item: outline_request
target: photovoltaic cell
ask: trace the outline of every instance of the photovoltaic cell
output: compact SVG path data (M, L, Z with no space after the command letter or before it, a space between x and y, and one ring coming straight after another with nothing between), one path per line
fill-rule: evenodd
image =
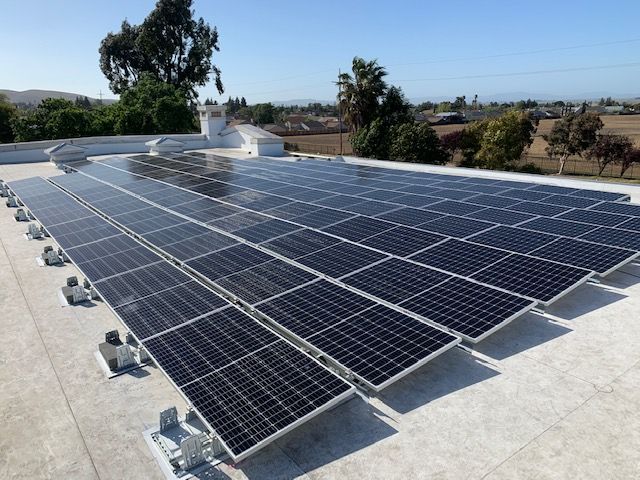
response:
M447 281L423 293L401 303L400 306L418 314L434 322L474 341L479 341L497 328L505 324L534 306L535 302L507 293L503 292L459 278L452 278Z
M539 301L548 305L567 292L584 282L592 275L590 271L537 258L514 254L476 273L470 277L481 282L507 290Z
M542 233L508 226L498 226L492 229L483 232L468 238L469 241L513 252L524 253L530 252L538 248L555 240L558 237L551 235Z
M337 278L369 265L385 258L385 255L357 245L344 242L327 248L319 252L310 254L296 259L296 261L312 269L329 276Z
M557 218L592 224L599 226L608 226L613 227L621 224L628 220L629 217L622 215L612 213L600 212L593 210L581 210L575 209L557 216Z
M605 227L599 227L583 235L579 238L586 241L619 247L635 251L640 253L640 232L637 232L615 228Z
M509 253L505 251L454 239L449 239L425 250L410 257L411 260L430 266L458 274L462 276L469 276L481 269L493 264L509 255Z
M324 228L322 230L328 233L353 241L358 241L371 236L393 228L396 226L395 224L371 218L358 216Z
M391 254L404 257L442 241L446 238L445 236L416 229L409 227L399 226L392 229L370 237L361 241L362 244L382 251Z
M608 273L613 269L618 268L623 264L631 260L637 256L637 252L568 238L558 238L558 239L532 252L531 255L592 270L602 275Z
M391 303L398 303L406 299L421 293L451 277L447 274L396 258L391 258L385 261L345 277L342 281L352 287Z

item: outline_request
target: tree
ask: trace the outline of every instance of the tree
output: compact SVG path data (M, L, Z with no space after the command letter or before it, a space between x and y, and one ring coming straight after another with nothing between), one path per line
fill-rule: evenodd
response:
M451 105L451 110L454 111L460 111L465 109L466 107L466 96L462 95L464 96L458 96Z
M15 141L19 142L54 139L80 137L90 134L90 114L85 109L78 107L71 101L58 98L46 98L34 110L21 117L17 118L13 123L13 130L15 137Z
M381 103L378 114L388 126L399 124L413 122L413 116L410 103L406 99L400 87L391 86L387 91Z
M550 158L558 157L559 161L559 167L558 174L562 174L567 160L570 155L582 155L596 143L598 131L603 127L602 121L596 114L590 113L586 113L578 115L570 115L555 122L549 134L542 136L548 143L546 150Z
M514 162L520 159L525 149L530 146L533 141L532 135L535 131L535 127L526 113L512 111L506 113L499 117L488 121L480 140L480 148L475 156L485 167L491 169L503 169L510 168Z
M440 142L443 150L449 154L449 160L452 160L455 154L462 149L464 136L465 134L463 129L447 133L440 138Z
M378 65L377 60L366 61L359 57L354 57L352 64L352 75L344 72L340 75L337 83L340 89L337 99L341 106L346 121L351 127L354 132L373 121L378 116L379 101L388 88L384 80L387 73L384 67Z
M240 106L241 108L245 108L247 107L247 103L245 97L242 97L240 101Z
M159 81L148 75L143 75L136 86L128 89L122 94L119 102L114 105L113 115L114 123L113 130L117 135L133 134L188 133L196 129L194 116L186 101L184 92L173 85Z
M9 102L8 98L5 94L0 94L0 143L9 143L14 141L14 136L12 128L12 124L17 120L17 109L13 104Z
M393 160L398 160L407 162L437 164L440 165L446 163L449 157L442 147L437 134L433 128L427 123L404 123L393 128L393 132L392 139L389 150L389 157Z
M618 160L621 166L621 170L620 177L623 177L626 171L635 164L640 164L640 148L634 147L627 152L625 156Z
M156 80L173 85L185 91L191 99L197 98L196 87L205 85L213 74L217 90L221 94L223 90L219 68L212 63L213 50L219 51L217 30L202 19L195 20L191 0L158 0L154 9L146 18L141 25L131 25L125 20L122 24L120 32L108 34L102 41L100 47L100 68L109 81L112 92L119 94L138 83L143 73L150 75Z
M262 125L270 123L274 123L274 106L270 103L263 103L257 104L253 107L253 120L257 125Z
M606 167L612 163L622 163L633 148L633 143L629 137L624 135L614 135L608 134L598 136L597 140L589 149L587 153L589 157L597 160L599 169L598 176L600 176Z
M393 134L390 129L381 118L377 118L369 124L361 128L351 136L351 140L352 147L356 155L368 158L383 159L390 159L389 151Z

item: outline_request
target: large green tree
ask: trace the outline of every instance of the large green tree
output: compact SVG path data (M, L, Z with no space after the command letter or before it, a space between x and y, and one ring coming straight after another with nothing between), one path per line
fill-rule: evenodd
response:
M491 169L510 169L516 161L520 159L525 149L530 146L533 140L532 136L535 131L535 127L526 113L510 111L497 118L489 120L480 139L480 148L476 154L476 158L480 161L483 167Z
M603 171L609 164L616 163L623 163L623 159L627 157L633 148L633 143L629 137L624 135L616 135L608 134L598 136L596 142L591 146L587 152L589 157L596 159L599 168L598 172L598 176L602 175Z
M4 94L0 94L0 143L9 143L14 141L14 136L12 126L17 117L17 109L8 99Z
M449 156L443 148L436 132L427 122L418 124L414 123L404 123L393 128L393 136L389 150L389 157L393 160L418 163L443 164L447 162Z
M140 81L142 74L147 73L157 80L173 85L186 91L192 100L197 98L196 87L206 85L212 74L219 94L223 92L220 69L212 62L213 51L219 51L217 28L212 27L201 18L196 20L192 8L192 0L159 0L154 9L146 18L141 25L131 25L125 20L122 24L120 32L108 34L102 41L100 47L100 68L109 81L111 90L119 94Z
M35 109L20 117L13 122L13 130L16 142L79 137L91 134L91 124L90 113L86 110L77 106L73 102L58 98L49 98L43 100Z
M359 57L355 57L352 62L352 74L342 73L338 78L339 93L337 99L344 113L345 119L354 132L373 121L378 115L379 102L387 90L387 85L383 78L387 75L385 68L379 65L376 60L367 61Z
M104 110L104 114L108 115L113 123L113 132L120 135L133 134L187 133L196 131L195 118L185 99L183 91L175 86L159 81L148 75L143 75L137 85L126 90L121 96L120 101Z
M543 136L548 144L546 151L550 158L557 157L559 160L559 166L558 173L562 174L567 160L570 155L578 155L582 156L596 143L598 131L604 126L599 116L593 113L584 113L577 115L570 115L555 122L549 134Z

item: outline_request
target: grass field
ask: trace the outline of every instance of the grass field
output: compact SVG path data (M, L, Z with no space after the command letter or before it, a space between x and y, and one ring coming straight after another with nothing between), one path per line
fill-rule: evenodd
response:
M533 143L526 153L521 163L533 163L542 169L544 173L552 173L557 171L557 161L549 159L545 151L547 144L542 135L549 133L555 120L542 120L539 124L535 134ZM293 136L284 138L287 143L296 144L298 150L303 152L330 155L339 155L339 134L320 134L316 135ZM604 124L603 133L611 133L629 135L636 145L640 147L640 115L630 115L618 116L601 116ZM566 174L585 175L595 175L597 170L595 162L577 157L569 159L565 168ZM463 129L465 125L440 125L433 128L440 135ZM343 134L343 152L348 155L353 153L349 140L349 134ZM640 166L634 170L630 169L624 177L630 178L640 178ZM602 174L606 176L619 176L619 170L613 165Z

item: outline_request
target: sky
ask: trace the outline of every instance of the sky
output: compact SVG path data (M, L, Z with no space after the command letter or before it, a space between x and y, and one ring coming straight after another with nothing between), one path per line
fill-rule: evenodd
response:
M389 71L388 82L401 87L410 99L485 96L516 92L577 98L586 93L604 93L640 96L640 2L636 0L599 1L583 0L539 0L532 2L505 0L466 1L462 0L363 0L281 1L247 0L240 2L194 0L195 14L219 29L221 51L214 54L214 62L221 70L226 93L219 97L212 83L200 89L200 96L224 101L229 96L244 96L249 103L295 99L333 100L337 91L334 83L339 69L349 70L353 56L377 60ZM139 24L154 6L154 0L0 0L0 88L16 90L37 89L68 91L96 98L101 90L105 98L114 98L99 67L99 42L109 32L117 32L123 19Z

